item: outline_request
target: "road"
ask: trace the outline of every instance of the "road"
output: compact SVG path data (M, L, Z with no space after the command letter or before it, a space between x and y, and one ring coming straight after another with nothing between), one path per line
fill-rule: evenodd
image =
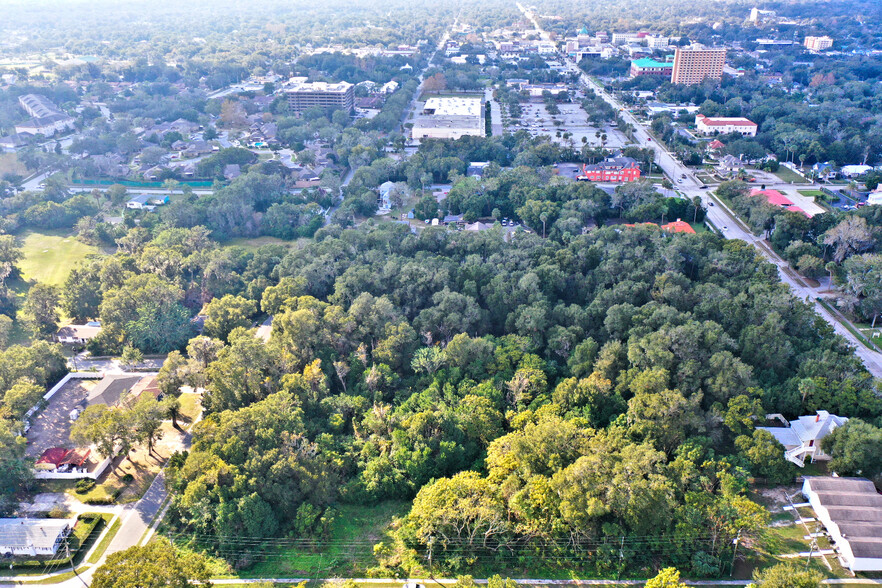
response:
M634 137L640 146L651 148L655 151L657 164L687 198L699 197L707 210L707 216L711 223L720 230L726 239L740 239L753 245L768 261L776 266L782 281L789 286L795 296L812 304L817 313L822 317L855 348L855 352L873 376L882 378L882 355L865 347L844 325L827 311L816 299L822 296L821 288L813 288L785 270L787 263L747 229L725 205L711 194L695 176L692 170L679 161L664 147L651 137L647 130L616 98L564 57L563 61L572 73L577 74L582 82L600 96L619 113L623 120L634 128ZM542 29L534 15L518 2L518 7L533 24L537 32L544 40L551 41L550 35ZM766 185L768 189L790 188L794 187L783 182L779 185ZM819 190L819 186L808 184L800 187Z

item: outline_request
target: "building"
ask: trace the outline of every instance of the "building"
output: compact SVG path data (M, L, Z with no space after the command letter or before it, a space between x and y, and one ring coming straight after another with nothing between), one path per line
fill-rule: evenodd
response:
M755 7L752 8L748 18L749 21L755 23L761 23L768 20L772 20L776 18L776 12L771 10L762 10Z
M721 80L726 57L726 49L708 48L701 46L692 46L684 48L677 48L675 52L671 79L671 83L690 85L700 83L707 79Z
M631 41L635 41L645 36L640 33L619 33L613 32L611 40L612 44L619 45L627 43Z
M59 329L55 336L56 341L60 343L67 344L83 345L99 334L101 330L101 326L99 322L90 322L83 325L68 325Z
M677 221L662 225L661 226L661 230L672 233L678 233L695 234L696 232L690 224L680 219L675 220Z
M413 125L412 134L412 139L458 139L464 136L484 136L485 131L483 99L477 98L431 97L425 102L422 112Z
M841 564L853 572L882 570L882 498L871 481L861 478L831 477L806 477L801 491L813 508L819 521L823 524L834 544Z
M31 118L26 122L14 126L17 133L35 135L51 136L59 132L63 132L74 127L74 119L63 112L50 100L45 96L38 94L26 94L19 97L19 104Z
M604 182L631 182L639 180L641 172L637 161L628 157L614 157L594 165L583 165L582 170L582 175L578 176L577 180L581 181Z
M698 113L696 116L696 123L697 131L706 135L736 133L746 136L752 137L756 135L758 127L757 124L745 118L739 117L707 117Z
M166 204L170 201L168 195L144 194L132 196L125 206L130 209L134 209L138 210L142 209L152 211L156 206Z
M34 556L54 556L73 529L74 521L64 519L0 518L0 555L5 556L11 555Z
M787 422L780 414L768 415L769 418L777 418L787 425L783 427L758 427L758 429L768 431L785 447L785 458L802 468L806 458L810 458L812 462L816 460L830 460L829 456L823 452L820 446L820 441L834 430L848 422L849 418L832 415L828 411L819 410L816 415L803 416L793 421Z
M289 111L300 114L312 107L340 109L347 111L351 111L354 105L354 86L346 82L331 83L321 82L298 82L286 91L288 106Z
M672 73L673 64L669 63L659 62L651 58L642 58L631 62L630 76L633 78L640 76L648 76L670 78Z
M817 37L813 36L807 36L804 40L804 46L810 51L819 52L831 48L833 44L833 39L828 36Z

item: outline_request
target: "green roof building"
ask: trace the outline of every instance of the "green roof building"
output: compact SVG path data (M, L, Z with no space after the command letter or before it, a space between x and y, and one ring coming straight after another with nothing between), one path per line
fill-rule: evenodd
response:
M673 70L673 63L659 62L651 58L642 58L631 62L630 74L631 78L641 76L665 77L670 78Z

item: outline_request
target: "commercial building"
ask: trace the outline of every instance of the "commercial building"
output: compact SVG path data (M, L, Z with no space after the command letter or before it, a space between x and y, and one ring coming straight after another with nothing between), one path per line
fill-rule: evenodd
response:
M713 134L721 134L738 133L745 136L756 136L758 125L750 120L740 117L709 117L699 114L696 117L696 127L698 132L708 135Z
M758 429L767 431L785 447L785 458L800 467L804 466L805 459L809 458L813 462L817 460L828 460L831 458L821 450L821 440L837 428L848 422L848 418L830 414L826 411L820 410L814 415L803 416L793 421L786 421L782 415L776 414L768 416L781 420L786 426L782 427L758 427ZM778 192L773 190L767 190L772 194L765 194L771 203L780 206L786 206L789 201Z
M351 111L354 105L354 86L346 82L331 83L321 82L298 82L286 91L289 111L299 114L313 107L338 109Z
M625 183L639 180L641 172L637 161L628 157L614 157L594 165L583 165L582 170L582 175L578 176L576 180L583 181Z
M807 36L804 40L804 45L808 50L818 52L831 48L833 44L833 39L828 36L817 37L813 36Z
M676 48L672 71L671 82L675 84L683 84L688 85L701 83L706 79L718 80L722 78L726 55L726 49L706 48L702 46L693 46L684 48Z
M59 548L72 531L75 521L63 519L1 518L0 523L0 556L14 555L27 556L50 556L55 555Z
M642 58L631 62L630 74L632 78L640 76L648 76L670 78L671 76L673 65L672 63L667 63L659 62L651 58Z
M775 11L769 10L762 10L755 7L752 8L748 18L749 21L755 23L761 23L766 21L775 19L777 15Z
M416 120L412 129L412 139L458 139L464 136L483 136L485 132L484 124L483 100L479 98L434 97L427 100L421 114Z
M829 477L806 477L801 491L813 508L819 521L823 524L834 544L841 564L853 572L872 571L882 571L882 498L876 490L873 482L863 478Z

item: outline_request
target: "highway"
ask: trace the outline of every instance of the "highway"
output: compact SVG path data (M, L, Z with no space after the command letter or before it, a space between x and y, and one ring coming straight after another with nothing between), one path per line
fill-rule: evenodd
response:
M707 210L707 218L728 239L740 239L753 245L768 261L776 266L781 280L790 287L795 296L813 305L817 313L822 317L855 348L855 352L873 376L882 378L882 355L867 348L835 317L828 312L816 299L823 296L820 288L811 287L802 280L789 268L787 263L770 249L760 238L752 234L721 201L714 197L709 189L701 189L702 184L695 176L692 170L679 161L663 146L653 139L645 127L612 95L562 55L562 62L566 63L571 73L578 74L582 82L600 96L619 113L623 120L634 128L634 137L641 147L654 149L656 162L679 190L689 198L699 197ZM535 16L521 4L517 3L518 7L533 24L537 32L544 40L552 41L551 36L541 28ZM767 185L768 190L793 186L783 182L779 185ZM817 185L805 185L804 188L817 189Z

